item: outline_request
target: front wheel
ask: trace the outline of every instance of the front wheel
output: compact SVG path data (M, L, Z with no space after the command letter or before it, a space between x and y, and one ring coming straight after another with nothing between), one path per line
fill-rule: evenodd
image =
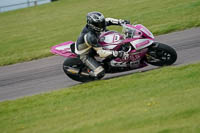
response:
M150 46L146 55L146 62L152 65L159 66L172 65L177 59L177 54L175 50L171 47L165 44L160 43L156 42L154 43Z
M87 70L86 66L83 64L79 58L69 58L65 59L65 60L63 64L63 69L66 75L70 78L76 81L81 82L87 82L95 80L94 78L90 77L88 72L84 70Z

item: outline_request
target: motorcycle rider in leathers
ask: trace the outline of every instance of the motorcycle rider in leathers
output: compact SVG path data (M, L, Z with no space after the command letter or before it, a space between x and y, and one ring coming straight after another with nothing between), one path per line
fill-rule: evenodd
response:
M75 53L79 55L80 60L91 70L89 73L91 77L98 78L100 78L104 76L105 72L104 68L99 64L93 56L90 55L91 51L96 51L96 53L101 57L103 58L112 57L110 56L115 57L124 58L128 56L127 53L123 52L124 51L107 50L103 49L101 45L98 43L101 32L105 32L106 30L106 26L114 25L129 24L130 22L126 20L117 19L109 18L104 18L103 14L95 11L96 12L89 12L87 15L87 23L80 34L80 35L77 40L75 46Z

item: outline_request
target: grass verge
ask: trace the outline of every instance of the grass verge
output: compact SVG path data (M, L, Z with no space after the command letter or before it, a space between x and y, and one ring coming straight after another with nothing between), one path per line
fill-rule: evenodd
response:
M1 133L28 133L38 132L45 133L112 133L165 133L200 133L200 108L199 104L200 98L200 70L199 72L200 64L195 64L179 67L168 67L147 72L134 74L122 77L106 80L97 81L75 86L67 89L20 99L13 101L0 102L0 129Z
M85 17L88 12L97 10L105 14L106 17L111 17L131 20L133 22L141 23L148 27L151 31L157 35L167 33L173 31L186 29L187 28L200 26L200 1L196 0L167 0L163 1L159 0L136 0L132 1L128 0L102 0L98 1L94 0L58 0L60 1L48 4L35 7L2 13L0 15L0 66L5 65L36 59L52 55L49 51L51 46L67 41L71 40L75 41L86 22ZM120 28L113 28L117 30L120 30Z

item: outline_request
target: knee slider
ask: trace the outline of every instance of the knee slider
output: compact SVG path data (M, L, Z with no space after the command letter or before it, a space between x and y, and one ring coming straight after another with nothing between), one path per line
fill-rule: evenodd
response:
M100 78L101 78L105 75L105 71L103 67L101 66L98 67L94 70L92 75L95 77Z

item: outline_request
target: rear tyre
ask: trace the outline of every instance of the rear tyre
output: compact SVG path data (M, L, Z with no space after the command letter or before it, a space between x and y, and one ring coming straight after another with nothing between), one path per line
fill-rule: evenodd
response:
M156 42L154 43L150 46L148 51L147 54L146 58L146 62L152 65L158 66L162 66L171 65L177 60L177 54L175 50L171 47L165 44L160 43Z
M84 67L86 68L79 58L69 58L65 59L65 60L63 64L63 69L66 75L70 78L76 81L81 82L87 82L95 80L95 79L89 76L85 75L84 75L70 71L70 69L73 69L79 71L80 69L84 69ZM86 71L85 73L87 73Z

